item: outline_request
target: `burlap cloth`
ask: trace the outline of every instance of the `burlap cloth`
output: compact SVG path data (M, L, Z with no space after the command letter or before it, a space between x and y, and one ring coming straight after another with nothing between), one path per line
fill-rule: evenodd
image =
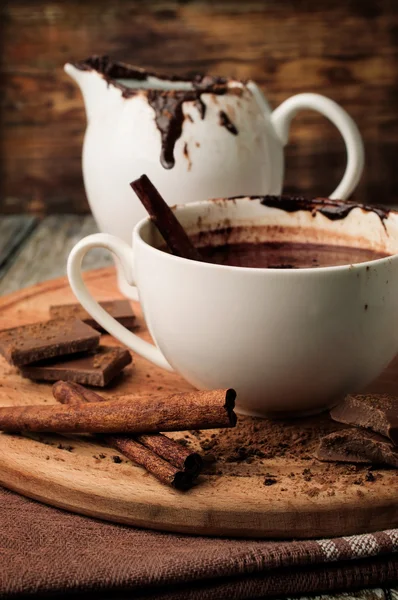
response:
M390 585L398 582L398 529L370 534L330 540L279 542L210 538L161 533L102 522L46 506L0 488L0 599L33 595L64 597L127 598L194 599L255 598L276 595L360 589L364 587Z

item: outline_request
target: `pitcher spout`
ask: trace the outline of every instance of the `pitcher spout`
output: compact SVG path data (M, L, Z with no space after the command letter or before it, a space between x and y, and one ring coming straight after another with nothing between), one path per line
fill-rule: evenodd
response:
M65 72L76 82L80 89L82 94L85 106L87 119L89 121L100 108L103 104L103 97L107 90L107 86L106 83L96 70L82 68L81 64L77 65L72 63L65 63L64 68Z
M67 74L78 83L79 87L83 74L83 72L72 64L73 63L67 63L64 65L64 69Z

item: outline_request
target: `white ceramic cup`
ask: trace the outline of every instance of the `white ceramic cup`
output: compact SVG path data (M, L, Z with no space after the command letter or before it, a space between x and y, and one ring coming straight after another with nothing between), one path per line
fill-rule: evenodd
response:
M65 69L81 88L87 113L87 126L83 149L83 175L88 201L100 231L112 234L129 243L132 229L145 215L145 211L128 184L145 172L170 205L183 204L218 197L260 194L281 194L284 177L284 161L283 148L287 145L291 122L299 111L308 109L317 111L330 120L338 129L344 140L347 152L347 166L342 180L334 191L330 190L331 198L347 198L355 188L361 176L364 163L363 143L356 124L346 111L335 102L319 94L305 93L292 96L274 110L254 82L245 82L227 78L221 85L224 93L219 93L220 83L203 84L199 102L189 96L195 89L195 80L170 79L120 63L115 63L104 57L96 57L79 63L66 64ZM173 148L174 164L166 166L162 162L162 135L157 125L159 114L154 107L153 96L160 95L165 99L173 98L175 94L185 94L181 109L181 129ZM127 296L137 300L136 290L126 285L118 270L120 289ZM237 134L222 124L221 114L227 115ZM167 121L168 110L164 110L163 120Z
M69 281L76 296L86 310L111 334L132 350L165 369L174 369L197 388L235 388L238 394L237 405L241 412L256 415L317 412L334 404L346 394L360 389L376 377L398 352L398 231L398 214L392 211L384 219L371 210L353 205L344 218L334 219L325 216L322 203L306 209L288 211L263 205L260 199L243 199L208 201L176 207L177 217L192 236L208 231L217 231L229 225L231 242L258 240L311 242L370 248L394 255L366 263L342 266L296 270L241 268L193 261L177 257L157 249L164 242L148 218L141 221L133 231L133 251L127 243L109 234L94 234L80 241L71 252L68 263ZM146 322L156 346L144 341L115 321L91 296L82 279L81 263L87 251L98 246L109 249L118 259L128 283L137 285Z

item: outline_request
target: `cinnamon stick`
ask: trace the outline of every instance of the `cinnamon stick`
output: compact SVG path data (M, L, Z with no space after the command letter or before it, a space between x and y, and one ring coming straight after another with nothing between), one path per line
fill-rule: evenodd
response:
M131 403L115 403L111 402L84 404L73 406L25 406L0 408L0 431L26 431L76 433L128 433L137 434L164 431L178 431L192 429L206 429L232 427L236 425L236 416L233 410L235 404L236 392L231 389L225 390L199 391L172 395L156 401L156 407L150 398L134 398Z
M195 247L173 212L162 197L158 191L146 175L142 175L140 178L130 183L131 186L146 209L155 225L162 235L167 245L173 254L185 258L198 261L202 260L200 253Z
M203 462L200 455L185 448L178 443L168 437L161 434L143 434L136 436L136 440L176 467L195 476L199 474L203 466Z
M143 467L160 481L182 491L190 488L193 483L194 474L182 471L169 463L132 438L124 436L109 436L100 436L106 444L120 452L129 459ZM72 406L76 406L85 402L98 402L107 401L102 396L75 383L59 381L53 385L53 396L62 403Z
M74 382L58 381L53 384L52 390L53 396L58 402L71 406L78 406L85 403L85 402L90 403L107 402L108 400L99 394Z
M159 433L138 435L131 438L133 442L133 447L138 442L178 469L181 469L193 476L198 475L202 468L202 459L198 453L189 450L173 440ZM90 403L95 402L104 402L108 401L99 394L76 383L59 381L53 385L53 397L64 404L77 405L86 402ZM128 440L125 438L121 438L124 450ZM122 451L118 444L117 449ZM109 437L106 442L109 443Z
M119 436L105 436L106 443L134 462L142 466L160 481L181 491L189 489L193 485L194 479L194 475L183 470L178 469L141 444L128 437Z

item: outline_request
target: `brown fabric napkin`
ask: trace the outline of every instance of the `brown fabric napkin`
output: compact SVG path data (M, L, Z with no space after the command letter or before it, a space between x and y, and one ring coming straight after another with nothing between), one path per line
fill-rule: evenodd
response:
M195 600L222 599L245 599L287 594L360 589L369 586L393 584L398 581L398 529L331 540L282 542L211 538L162 533L111 524L51 508L0 488L0 598L4 599L35 595L50 597L91 597L95 592L95 598L155 598L170 600L187 598Z

